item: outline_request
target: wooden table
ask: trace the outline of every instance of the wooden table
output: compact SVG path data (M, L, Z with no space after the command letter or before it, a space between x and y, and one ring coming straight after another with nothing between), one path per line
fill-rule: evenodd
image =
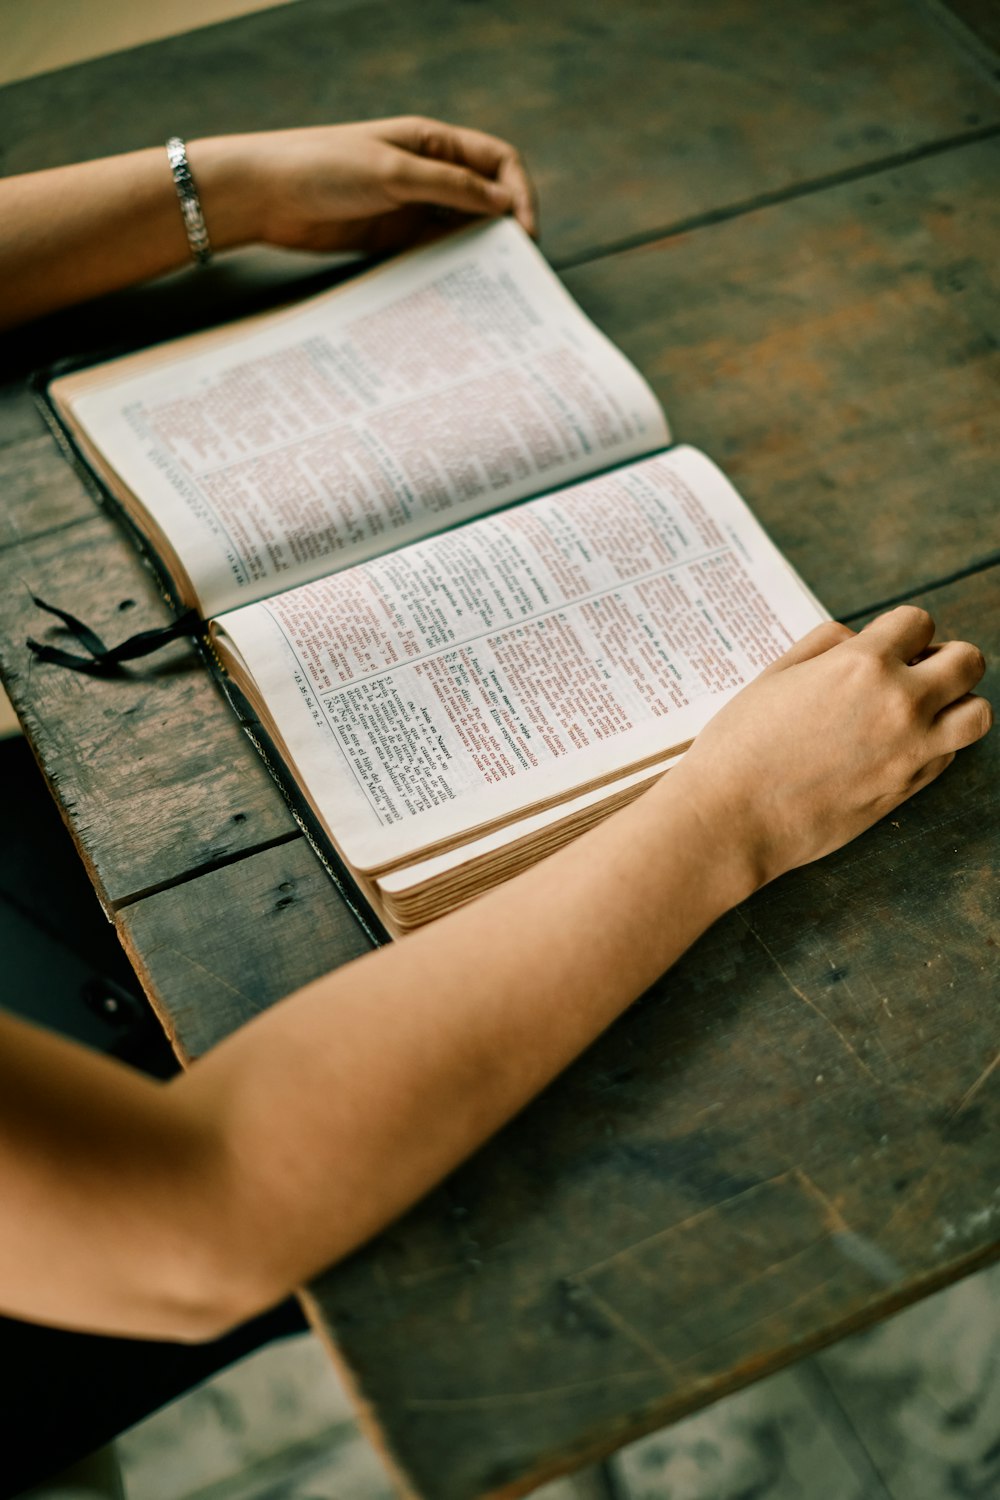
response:
M727 468L782 548L835 614L856 622L887 599L925 602L942 628L1000 654L997 400L1000 107L996 20L978 1L819 5L644 0L394 4L306 1L13 86L0 97L4 169L18 171L184 135L415 110L480 124L523 143L542 190L545 247L582 303L653 381L680 437L703 445ZM897 1309L988 1261L999 1248L1000 917L996 888L1000 736L994 733L919 798L838 855L786 878L729 916L529 1110L402 1221L308 1289L309 1313L347 1369L388 1457L411 1492L446 1500L518 1494ZM181 1058L194 1058L261 1008L367 946L214 687L184 644L116 680L84 679L30 662L22 641L40 628L27 588L72 608L112 639L165 618L154 588L128 543L55 450L23 384L26 370L53 357L126 339L138 344L285 293L292 272L235 265L110 300L7 339L0 396L0 633L7 686L100 895Z

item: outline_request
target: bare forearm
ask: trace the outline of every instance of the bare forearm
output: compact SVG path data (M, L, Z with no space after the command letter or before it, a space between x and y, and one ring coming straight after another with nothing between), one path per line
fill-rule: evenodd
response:
M191 256L165 149L158 147L129 154L0 180L0 327L8 327L76 302L107 293L189 263ZM222 249L242 242L253 235L245 214L254 197L244 190L241 174L248 170L237 138L192 142L188 149L214 248Z
M231 1038L176 1085L188 1106L239 1147L224 1197L235 1206L230 1228L240 1243L254 1244L260 1283L254 1300L264 1301L352 1249L404 1209L503 1124L578 1054L719 915L749 890L736 844L728 856L694 818L677 778L519 880L392 948L324 978Z
M0 1285L19 1288L7 1311L75 1325L156 1336L205 1337L266 1305L364 1241L419 1197L516 1112L605 1028L746 886L738 861L720 859L686 805L679 781L674 793L666 782L624 813L527 875L419 934L322 979L265 1013L165 1088L41 1034L28 1037L7 1090L8 1160L31 1203L0 1239ZM73 1222L72 1243L59 1229Z
M170 1090L127 1067L0 1012L0 1312L94 1331L167 1337L206 1336L220 1316L219 1289L204 1258L201 1230L209 1206L196 1195L214 1176L207 1154L214 1142L170 1097Z
M516 152L505 142L477 132L414 116L381 121L198 139L188 143L188 155L214 251L258 241L307 250L385 252L413 242L430 222L435 205L471 214L514 212L527 230L535 230L531 183ZM190 254L165 150L160 146L131 154L0 180L0 329L107 292L187 264Z
M684 761L638 801L531 872L394 948L328 978L231 1039L181 1086L196 1114L202 1109L224 1138L239 1143L240 1173L224 1196L257 1249L258 1297L270 1296L349 1250L402 1210L508 1119L582 1050L715 919L765 881L838 847L940 773L960 748L988 732L990 706L971 692L986 667L981 652L961 642L929 651L934 621L906 606L876 620L859 635L831 622L810 633L709 723Z

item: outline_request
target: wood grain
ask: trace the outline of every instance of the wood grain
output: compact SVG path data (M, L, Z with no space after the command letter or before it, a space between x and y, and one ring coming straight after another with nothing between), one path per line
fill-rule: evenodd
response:
M62 455L49 432L45 429L38 435L0 446L0 550L94 516L94 501L85 484Z
M111 519L95 514L91 519L0 553L0 665L8 691L106 908L113 908L149 890L273 840L294 835L296 826L272 782L192 645L182 641L112 678L84 676L33 660L24 643L28 635L65 644L66 634L31 604L31 591L79 615L110 643L171 619L152 576Z
M837 614L981 561L996 545L996 273L985 247L997 239L996 143L954 144L1000 123L1000 100L977 54L923 8L898 0L819 7L731 0L709 20L696 0L637 0L604 9L574 1L359 6L301 3L38 79L0 92L0 166L15 172L184 136L416 109L482 125L522 144L541 186L545 249L575 269L570 287L655 383L681 438L701 443L731 472L783 548ZM780 882L720 924L537 1103L402 1221L309 1289L309 1304L414 1491L441 1500L517 1494L919 1297L996 1253L994 1141L1000 1120L996 863L1000 742L994 734L912 803L842 853ZM167 618L150 575L44 439L31 399L15 382L0 390L0 664L86 863L180 1055L190 1060L283 994L368 947L199 662L183 644L113 680L84 679L29 663L22 639L47 629L26 598L27 586L80 613L111 639ZM51 319L3 342L7 375L74 351L154 339L278 295L273 272L223 265ZM1000 567L930 593L942 629L1000 653ZM636 237L649 246L594 262L604 248Z
M671 419L675 437L704 447L729 473L779 545L835 615L842 616L969 566L1000 548L1000 422L1000 274L984 247L1000 241L1000 198L987 187L1000 178L1000 141L990 141L677 237L568 273L570 291L651 380Z
M341 2L306 0L10 86L0 96L0 168L11 173L148 145L175 133L185 136L421 111L511 137L526 153L541 187L545 247L555 257L587 255L598 245L926 145L1000 119L1000 99L966 55L919 7L897 0L847 0L836 6L730 0L709 25L700 0L631 0L627 6L582 5L579 0L508 0L503 6L432 0L416 5L366 5L345 11Z
M21 380L0 385L0 451L6 445L38 437L47 430L40 412L30 392Z
M990 1216L1000 1115L1000 912L994 871L1000 812L1000 738L996 734L964 754L936 784L842 852L778 882L727 918L516 1122L394 1228L310 1289L310 1306L324 1334L334 1340L414 1491L442 1500L519 1493L546 1476L607 1451L912 1300L997 1253L996 1224ZM182 1055L190 1057L332 963L363 950L307 849L296 842L135 903L118 921ZM977 639L994 660L986 689L1000 700L1000 568L926 595L943 635Z
M116 920L122 940L179 1056L188 1063L284 995L369 950L371 946L306 841L301 837L139 901L120 912Z

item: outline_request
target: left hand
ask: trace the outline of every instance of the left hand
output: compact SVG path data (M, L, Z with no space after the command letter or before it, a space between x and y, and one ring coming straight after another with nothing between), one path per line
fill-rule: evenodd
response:
M228 182L230 216L236 199L243 239L299 249L326 252L357 249L375 253L395 249L417 238L441 209L474 216L511 213L530 235L537 232L534 194L528 174L515 147L492 135L426 118L408 116L375 121L214 138L189 144L194 173L199 177L199 156L211 161L214 177ZM212 231L212 204L205 202L206 216Z

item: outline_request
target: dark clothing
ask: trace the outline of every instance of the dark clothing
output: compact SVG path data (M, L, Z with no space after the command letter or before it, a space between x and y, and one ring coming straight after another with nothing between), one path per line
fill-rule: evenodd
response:
M0 945L4 967L0 1003L35 1021L162 1078L170 1075L177 1066L95 897L25 741L0 741L0 777L4 790L0 840ZM137 1421L273 1338L303 1330L306 1325L297 1303L290 1301L214 1342L196 1345L112 1338L63 1331L0 1317L0 1500L5 1500L99 1448Z
M112 1438L195 1385L274 1338L303 1331L307 1325L297 1302L291 1300L211 1343L195 1345L100 1337L0 1318L0 1500L10 1500L24 1488L39 1483L109 1442Z

